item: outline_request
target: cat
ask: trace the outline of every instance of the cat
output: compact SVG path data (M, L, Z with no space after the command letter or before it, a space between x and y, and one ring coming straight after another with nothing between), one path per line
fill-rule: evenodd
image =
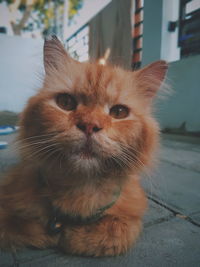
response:
M135 242L142 228L142 218L146 209L147 201L139 180L140 173L146 166L150 166L159 142L159 127L152 114L153 100L163 82L168 67L166 61L157 61L137 71L128 71L116 66L102 65L95 62L86 62L80 63L69 56L55 35L44 42L44 61L45 75L42 87L35 96L31 97L21 116L19 137L21 162L7 174L0 187L0 248L13 250L26 246L33 246L38 248L57 247L64 252L77 255L94 256L111 256L125 253Z

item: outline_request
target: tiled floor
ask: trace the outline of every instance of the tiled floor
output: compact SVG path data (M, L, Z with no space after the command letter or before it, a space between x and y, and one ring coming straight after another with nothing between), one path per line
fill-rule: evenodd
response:
M192 142L187 140L181 141L176 137L168 138L165 136L163 140L164 145L161 154L161 162L158 169L149 177L144 177L143 181L144 187L149 197L149 209L144 219L144 230L139 240L133 249L126 254L119 257L103 258L76 257L68 255L64 255L54 250L46 250L26 249L12 254L0 252L0 267L8 266L23 267L34 266L38 267L69 266L74 267L78 266L89 267L113 267L161 267L174 266L183 267L185 266L200 267L200 168L200 145L199 141ZM11 150L0 151L0 160L2 169L6 169L6 166L15 162L15 157ZM9 139L13 137L5 137Z

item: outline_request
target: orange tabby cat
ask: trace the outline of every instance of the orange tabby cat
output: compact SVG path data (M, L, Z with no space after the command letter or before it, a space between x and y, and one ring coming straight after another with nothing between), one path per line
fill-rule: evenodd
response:
M19 140L21 144L21 163L16 166L4 180L0 187L0 247L13 249L30 245L41 248L52 246L57 246L67 253L95 256L116 255L126 252L135 241L141 229L141 219L146 208L146 199L143 191L139 184L139 174L144 167L149 165L158 142L158 126L152 116L152 101L164 78L168 65L163 61L156 62L138 71L132 72L123 70L118 67L105 66L94 63L80 63L70 58L57 38L54 36L50 39L45 41L44 50L44 63L46 73L43 86L36 95L30 99L22 115Z

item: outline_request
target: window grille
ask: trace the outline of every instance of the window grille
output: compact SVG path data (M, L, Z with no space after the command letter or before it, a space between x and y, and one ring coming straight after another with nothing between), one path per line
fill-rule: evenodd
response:
M132 33L133 41L133 50L132 67L133 69L137 69L140 68L142 59L142 51L143 33L143 13L144 1L142 0L135 0L135 6L134 21L134 25Z
M181 57L185 57L191 55L199 54L200 52L200 1L198 0L181 0L180 3L179 27L179 37L178 44L181 49Z
M87 61L89 58L89 26L87 25L85 25L70 37L66 42L66 47L68 51L69 54L75 59L81 62L83 61Z

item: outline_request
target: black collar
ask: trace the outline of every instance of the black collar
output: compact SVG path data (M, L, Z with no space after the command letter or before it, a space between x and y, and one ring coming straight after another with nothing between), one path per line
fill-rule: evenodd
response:
M103 217L104 217L104 212L115 204L120 195L121 191L120 189L119 191L113 193L113 201L108 204L107 205L100 208L94 213L89 216L85 217L79 216L81 215L76 215L64 213L58 208L54 206L52 208L51 218L49 219L47 227L49 234L56 234L61 232L63 228L63 226L68 225L76 226L87 225L91 223L93 223L99 220Z
M104 206L97 209L96 212L87 217L83 217L80 215L76 215L64 213L57 207L52 205L52 203L49 198L48 200L48 204L50 212L50 217L47 224L47 230L50 235L60 233L65 225L71 225L75 226L88 225L88 224L96 222L101 219L105 215L105 211L112 207L116 202L119 197L121 192L121 188L119 188L119 190L114 192L113 195L113 199L111 202ZM42 174L40 170L39 172L39 186L44 188L48 185L47 184L46 180Z

